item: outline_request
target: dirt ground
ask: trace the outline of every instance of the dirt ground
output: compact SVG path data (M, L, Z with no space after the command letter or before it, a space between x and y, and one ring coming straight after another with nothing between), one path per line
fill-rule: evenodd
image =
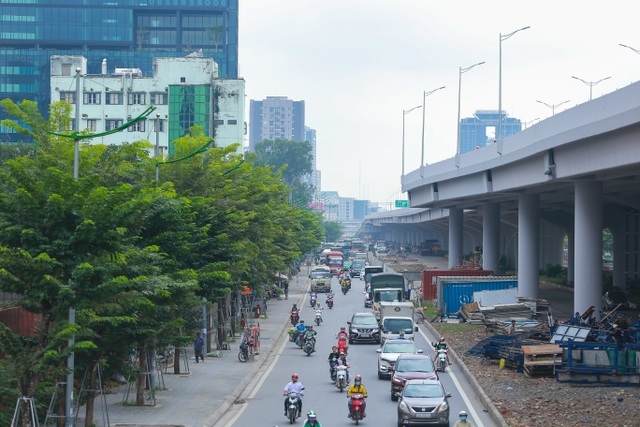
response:
M578 386L558 382L553 378L532 378L510 369L500 369L498 361L482 361L477 357L467 355L467 350L488 336L483 327L469 325L461 330L452 330L444 324L434 323L433 326L440 331L445 328L446 339L474 376L507 422L510 427L575 427L579 426L640 427L640 387L600 386Z

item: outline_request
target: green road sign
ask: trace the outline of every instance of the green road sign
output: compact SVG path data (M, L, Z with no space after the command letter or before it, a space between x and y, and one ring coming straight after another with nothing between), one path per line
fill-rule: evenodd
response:
M407 208L409 207L409 203L408 200L395 200L395 207L398 208Z

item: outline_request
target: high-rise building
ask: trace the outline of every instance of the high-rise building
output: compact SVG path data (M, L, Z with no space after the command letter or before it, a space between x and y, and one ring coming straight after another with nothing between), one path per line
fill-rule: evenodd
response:
M238 78L238 0L93 0L89 1L59 0L36 1L24 0L0 1L0 99L9 98L18 103L24 99L37 101L42 114L47 116L50 102L50 55L81 55L87 58L87 74L99 74L104 58L115 67L139 68L146 77L152 75L153 57L182 57L193 52L201 52L203 56L213 58L218 65L218 73L221 78ZM1 127L2 140L22 140L10 128Z
M474 117L462 119L460 125L460 153L472 151L485 146L488 142L492 143L495 139L499 123L499 116L497 110L479 110L474 113ZM509 117L503 110L502 123L502 137L504 138L510 135L520 132L522 129L522 125L519 119Z
M311 186L315 189L315 193L314 200L318 197L321 189L320 174L317 168L317 155L316 134L315 130L305 126L305 140L309 143L311 147L312 161L312 170L311 174L306 175L302 178L304 183Z
M261 101L253 100L250 101L249 140L249 151L255 151L255 145L264 140L274 140L278 138L294 141L301 142L305 141L305 106L304 101L296 101L290 100L286 97L276 96L270 96Z

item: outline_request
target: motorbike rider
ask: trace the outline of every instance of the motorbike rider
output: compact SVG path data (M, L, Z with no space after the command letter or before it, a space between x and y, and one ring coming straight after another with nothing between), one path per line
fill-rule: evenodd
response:
M311 293L310 298L310 303L311 307L315 307L317 299L317 294L315 293Z
M410 417L406 415L402 417L402 422L401 427L410 426Z
M467 414L464 410L459 413L460 420L455 423L453 427L473 427L473 424L469 421L467 419L468 415Z
M322 313L324 309L325 308L320 307L320 303L318 302L316 307L314 308L314 312L317 317L318 312L319 314L320 312L320 322L324 321L323 320L322 317Z
M366 417L366 400L365 400L368 396L366 389L362 383L362 379L360 374L357 374L354 378L354 383L347 391L347 397L350 398L348 405L349 409L348 418L351 418L352 410L353 399L351 398L353 394L358 393L362 394L364 399L362 404L363 414L362 413L363 418Z
M317 334L315 330L313 329L313 325L308 325L306 331L304 332L303 339L303 347L306 342L306 341L310 339L314 339ZM315 346L314 344L313 352L315 352Z
M304 320L300 320L297 326L296 327L297 336L296 341L297 344L301 345L299 341L300 340L303 338L303 335L306 330L306 325L304 324Z
M340 352L338 360L338 365L336 366L344 366L347 368L346 372L346 376L347 384L349 383L350 379L349 370L350 366L345 352Z
M327 360L328 360L330 372L331 377L333 378L332 362L337 364L337 362L340 356L337 346L332 346L332 348ZM335 358L335 363L334 361Z
M290 311L290 318L292 321L292 323L295 316L299 316L299 311L296 304L294 303Z
M285 385L283 395L286 396L284 402L284 415L287 416L288 402L288 394L291 392L296 392L298 395L298 399L297 403L298 409L298 417L302 412L302 397L304 393L304 387L301 382L298 381L298 374L293 372L290 382Z
M307 414L307 419L303 427L322 427L320 423L317 420L317 416L315 412L316 411L310 410Z
M332 304L333 301L334 295L332 292L331 292L329 292L326 297L326 299L325 304L329 305L330 300Z
M348 349L348 345L349 335L346 331L346 328L343 326L341 326L340 330L337 334L336 332L336 337L339 342L343 341L345 351L349 350Z
M442 349L447 350L447 343L446 342L444 337L441 337L438 343L434 344L434 347L436 351L437 353L437 351ZM447 358L447 362L450 366L452 364L449 356L448 351L446 353Z

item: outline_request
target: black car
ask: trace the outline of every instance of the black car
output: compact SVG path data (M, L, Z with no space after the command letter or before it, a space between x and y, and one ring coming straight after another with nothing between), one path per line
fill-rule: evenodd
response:
M355 342L367 341L369 342L380 343L380 331L378 323L373 314L369 312L363 312L361 313L355 313L349 322L347 322L349 326L349 343L351 344Z

